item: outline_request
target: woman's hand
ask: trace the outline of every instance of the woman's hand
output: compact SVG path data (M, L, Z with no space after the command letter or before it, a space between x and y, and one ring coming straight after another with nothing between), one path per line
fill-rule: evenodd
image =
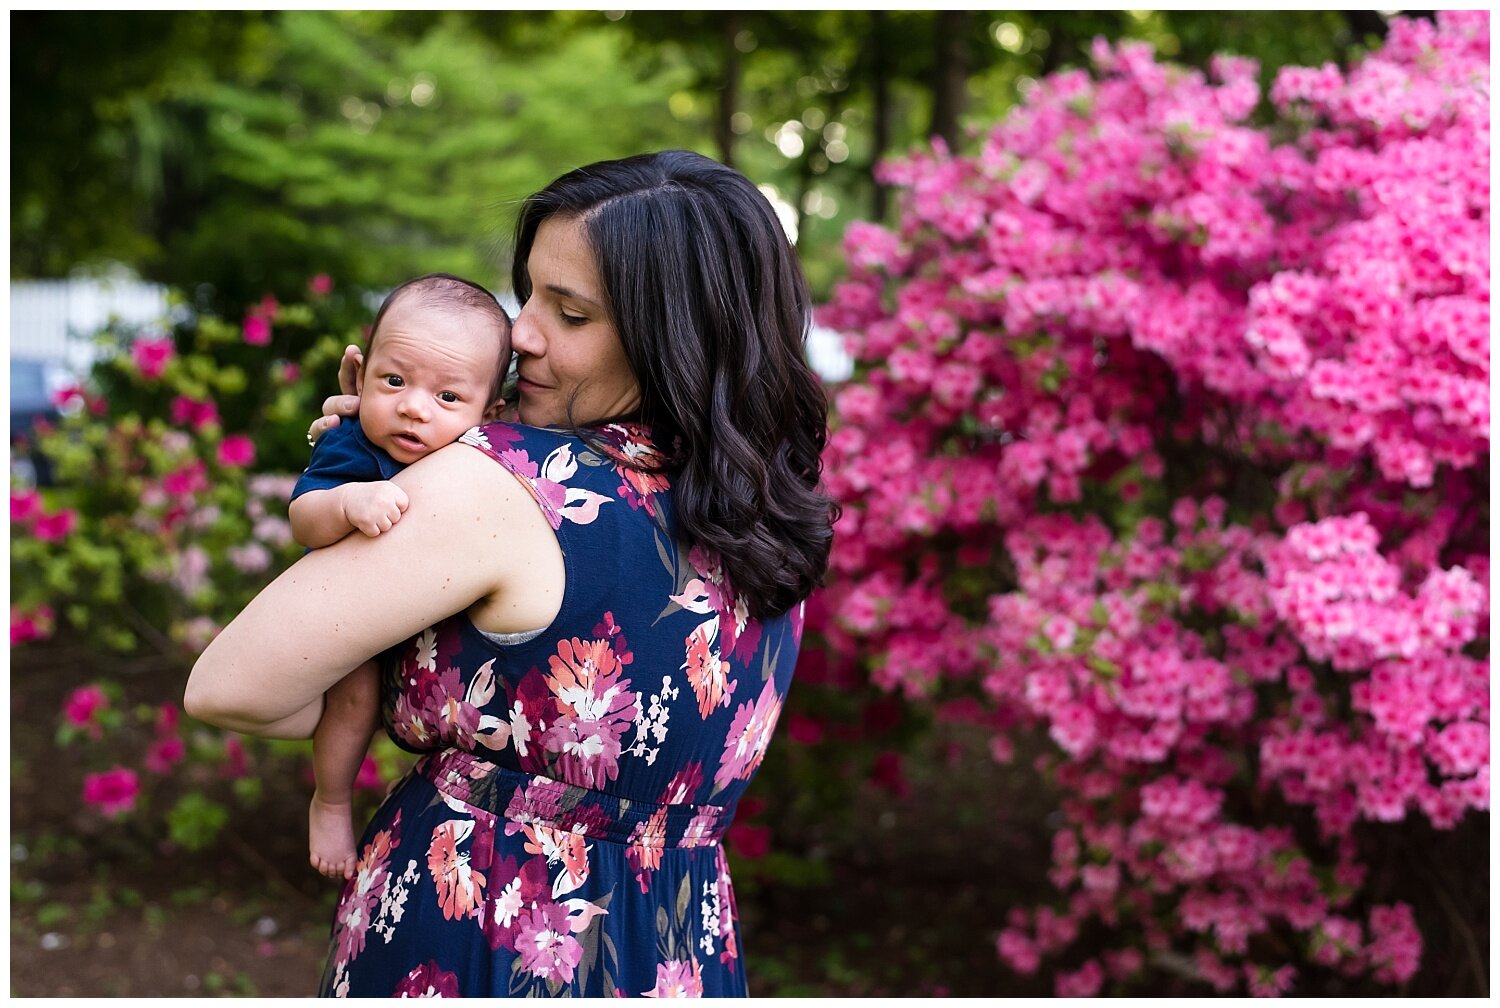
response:
M363 361L362 353L357 346L348 345L340 362L339 381L342 394L328 397L322 407L323 415L312 423L308 432L308 444L314 444L325 432L339 425L341 416L357 416L359 410L358 377Z

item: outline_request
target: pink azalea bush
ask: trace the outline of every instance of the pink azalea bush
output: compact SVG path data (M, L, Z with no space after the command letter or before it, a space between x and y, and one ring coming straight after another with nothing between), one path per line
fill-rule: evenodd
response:
M862 666L880 687L996 729L995 757L1009 760L1017 733L1035 726L1051 739L1039 765L1061 792L1063 824L1052 837L1052 905L1010 911L996 947L1011 968L1030 974L1050 963L1059 996L1147 988L1162 962L1218 993L1288 994L1311 967L1395 985L1416 974L1423 947L1410 906L1370 901L1355 828L1421 817L1443 829L1488 806L1488 403L1489 245L1488 15L1473 12L1392 22L1387 43L1351 68L1284 68L1270 90L1271 125L1251 119L1261 98L1253 61L1219 56L1208 74L1156 62L1145 44L1094 45L1095 72L1064 71L1041 81L970 157L935 149L883 167L884 181L905 190L899 229L857 223L846 235L850 271L821 318L846 333L863 378L840 391L826 462L830 488L844 504L820 632L832 665ZM1106 949L1081 963L1067 953L1102 926Z
M242 322L203 315L181 319L166 336L157 329L108 328L95 340L104 352L86 381L70 395L77 405L36 439L55 474L55 485L11 487L12 647L23 647L54 636L92 649L102 670L120 668L114 654L145 655L162 674L66 684L57 723L57 745L74 750L61 765L72 768L83 807L99 814L79 819L85 829L133 821L132 836L194 849L214 843L234 807L254 805L263 775L296 780L288 764L305 763L307 744L250 742L183 718L177 705L188 665L257 591L303 553L292 540L285 509L296 471L307 461L305 430L336 374L338 357L366 313L344 320L329 278L311 282L316 307L261 299ZM361 769L360 787L382 793L397 759L386 749ZM16 662L16 675L37 674L42 663Z

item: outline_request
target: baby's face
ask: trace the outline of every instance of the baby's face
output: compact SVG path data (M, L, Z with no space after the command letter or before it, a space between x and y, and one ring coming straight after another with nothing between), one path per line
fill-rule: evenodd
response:
M499 369L509 363L509 333L482 312L450 306L424 308L416 298L400 300L386 311L358 382L360 401L359 419L365 435L399 462L408 464L452 442L469 428L496 418L500 404L490 398Z

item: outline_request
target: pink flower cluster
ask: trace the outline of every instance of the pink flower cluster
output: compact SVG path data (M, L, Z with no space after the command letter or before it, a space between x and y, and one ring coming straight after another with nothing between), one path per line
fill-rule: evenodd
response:
M971 158L938 147L882 169L906 193L898 231L859 223L846 236L850 273L820 317L845 333L862 377L837 393L825 478L844 506L818 632L835 667L860 657L875 684L997 729L996 758L1009 758L1012 727L1043 726L1057 748L1046 765L1065 797L1052 870L1059 906L1014 914L998 952L1022 972L1072 946L1086 921L1101 921L1122 944L1054 981L1059 995L1088 996L1138 975L1154 950L1191 948L1192 971L1212 990L1294 992L1301 964L1315 963L1394 984L1415 974L1422 946L1409 908L1375 906L1350 836L1354 825L1422 815L1441 828L1488 806L1488 670L1480 642L1489 616L1485 472L1488 453L1488 15L1441 12L1435 23L1393 19L1387 44L1352 68L1283 69L1270 95L1282 120L1270 129L1249 122L1260 96L1253 62L1221 56L1207 74L1157 63L1143 44L1095 45L1096 75L1070 70L1044 79ZM1319 864L1286 822L1245 819L1266 792L1313 811L1335 863ZM1258 934L1298 935L1300 960L1262 961Z
M276 299L268 293L259 303L248 310L242 326L243 339L247 344L255 346L265 346L270 344L272 337L272 325L280 306ZM309 290L315 293L327 293L319 290L318 277L309 282ZM326 290L332 290L330 281Z
M49 509L39 492L32 489L20 489L11 491L11 525L43 542L59 542L70 536L78 524L78 513L71 508Z
M135 772L127 768L117 766L106 771L86 775L83 786L82 797L85 803L95 807L107 817L114 818L133 810L140 791L139 778Z
M143 337L135 340L131 347L132 360L143 378L150 380L160 378L175 355L175 343L170 337L153 338Z

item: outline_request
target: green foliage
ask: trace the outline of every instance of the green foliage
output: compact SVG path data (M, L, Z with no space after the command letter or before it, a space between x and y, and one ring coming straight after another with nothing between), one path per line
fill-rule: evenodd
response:
M220 803L213 801L198 793L189 793L178 799L166 816L170 840L189 850L202 850L212 845L218 838L219 834L229 817L227 809Z
M873 168L880 160L943 132L964 147L963 124L994 121L1036 77L1084 61L1094 36L1143 38L1169 57L1200 64L1222 49L1258 58L1265 83L1280 65L1345 61L1385 24L1374 12L1022 11L285 11L17 13L13 26L13 128L12 271L19 276L59 276L78 264L124 261L149 278L190 290L199 305L235 313L266 291L291 299L307 275L330 272L356 288L381 290L410 275L440 268L502 286L508 228L517 201L569 168L598 159L681 145L724 157L775 193L794 225L814 291L826 292L840 273L840 240L849 220L884 216Z
M13 492L12 543L13 607L24 614L50 608L58 624L105 652L148 652L179 661L189 660L262 586L300 555L284 516L293 473L306 464L306 425L335 379L336 362L345 343L359 339L359 328L342 321L351 308L335 297L315 297L312 304L285 306L263 301L255 315L269 326L267 346L247 345L241 326L212 315L189 315L164 336L110 327L95 339L100 355L88 381L57 428L41 434L38 449L51 459L58 484L39 495L26 488Z

